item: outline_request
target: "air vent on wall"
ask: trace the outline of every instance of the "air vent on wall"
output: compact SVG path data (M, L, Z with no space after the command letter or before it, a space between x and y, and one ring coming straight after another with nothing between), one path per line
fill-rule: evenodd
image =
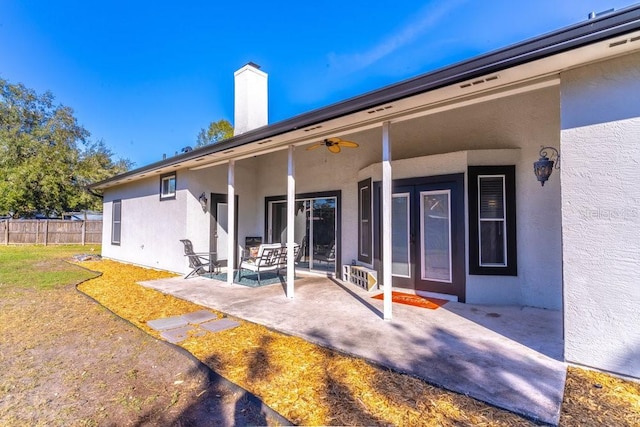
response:
M381 107L367 111L368 114L371 114L384 111L390 109L394 107L390 105L387 106L383 107Z
M479 79L472 82L465 83L459 86L462 89L486 83L492 81L496 80L500 77L498 75L494 75L483 79Z
M303 130L306 132L308 132L314 130L319 129L323 126L320 125L316 125L318 126L311 127Z
M272 139L268 139L268 140L258 142L257 144L260 145L266 144L267 143L272 142Z

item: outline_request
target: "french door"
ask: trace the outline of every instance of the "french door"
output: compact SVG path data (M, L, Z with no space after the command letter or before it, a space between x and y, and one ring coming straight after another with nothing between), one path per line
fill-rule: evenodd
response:
M393 286L454 296L463 302L465 291L463 176L463 174L403 180L394 181L392 201L392 268ZM380 214L379 195L378 191L378 213ZM379 225L378 221L379 236L381 236Z

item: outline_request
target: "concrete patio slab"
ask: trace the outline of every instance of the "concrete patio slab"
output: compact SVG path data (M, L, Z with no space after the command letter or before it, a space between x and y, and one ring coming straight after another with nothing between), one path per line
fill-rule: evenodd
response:
M364 358L374 363L416 376L447 389L458 392L545 423L558 424L567 367L563 359L562 319L559 311L520 307L484 306L450 302L435 310L393 303L393 321L382 320L383 301L371 298L378 292L369 292L350 284L328 278L306 277L295 282L295 299L286 299L282 286L268 286L254 289L203 278L184 279L175 278L144 282L143 285L210 308L278 330L345 353Z
M224 319L210 321L205 323L200 324L200 327L210 332L219 332L225 330L234 328L240 325L240 323L236 321L230 319L222 318Z
M206 332L198 328L187 325L181 327L163 331L160 334L162 338L170 342L175 344L185 340L190 336L200 336L205 334Z
M181 316L187 323L192 324L199 324L213 320L218 318L216 314L210 311L206 310L201 310L194 312L185 314Z
M182 316L173 316L170 317L153 320L147 322L147 325L157 331L163 331L183 327L189 324Z

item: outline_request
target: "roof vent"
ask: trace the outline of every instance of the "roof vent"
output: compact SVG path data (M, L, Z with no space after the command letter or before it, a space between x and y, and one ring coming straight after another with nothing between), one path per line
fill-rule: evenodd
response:
M605 11L599 12L598 13L594 12L590 12L588 15L588 20L592 20L601 16L604 15L608 14L615 11L614 7Z
M367 111L368 114L371 114L384 111L385 110L393 108L393 106L391 105L386 105L388 106L381 107Z
M486 83L492 81L496 80L500 77L498 75L494 75L483 79L479 79L472 82L468 82L460 85L459 87L462 89Z
M636 36L628 39L625 39L613 42L609 44L609 47L612 48L618 46L623 45L627 43L635 42L640 40L640 36Z

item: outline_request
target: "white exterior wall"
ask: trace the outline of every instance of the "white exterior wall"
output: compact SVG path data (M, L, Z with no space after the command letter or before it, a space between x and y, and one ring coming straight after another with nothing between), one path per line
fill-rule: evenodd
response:
M222 165L198 171L177 170L177 191L175 200L159 200L159 176L105 191L102 253L104 257L148 267L172 271L184 274L189 272L188 260L184 255L184 248L179 239L190 239L196 252L210 252L211 233L214 224L210 210L203 212L198 198L203 191L210 203L210 193L227 194L227 165ZM254 159L236 162L236 193L239 198L239 210L238 250L242 250L245 236L260 235L262 230L255 225L259 224L254 213L256 208ZM122 199L121 245L111 245L112 200Z
M562 128L561 153L565 323L565 357L567 361L640 379L640 97L640 53L627 56L562 74Z
M225 164L209 168L188 172L189 189L195 196L195 205L189 208L190 227L187 231L192 238L195 248L203 248L214 249L209 246L211 242L211 235L215 223L211 214L208 210L203 221L199 221L197 217L202 216L202 210L196 198L204 191L210 202L210 193L226 194L228 182L228 166ZM238 250L243 249L246 236L257 236L262 235L262 224L256 215L257 203L257 196L256 181L257 175L256 168L257 162L255 158L237 161L235 167L235 192L238 197L238 204L236 208L238 215ZM196 246L196 240L200 243Z
M184 269L183 247L179 240L185 238L187 199L188 195L182 175L178 171L176 198L172 200L159 201L160 180L158 176L105 191L104 197L103 238L102 253L104 257L148 267L180 272ZM121 245L111 245L112 217L112 200L121 199ZM163 221L163 218L171 219L170 223Z

